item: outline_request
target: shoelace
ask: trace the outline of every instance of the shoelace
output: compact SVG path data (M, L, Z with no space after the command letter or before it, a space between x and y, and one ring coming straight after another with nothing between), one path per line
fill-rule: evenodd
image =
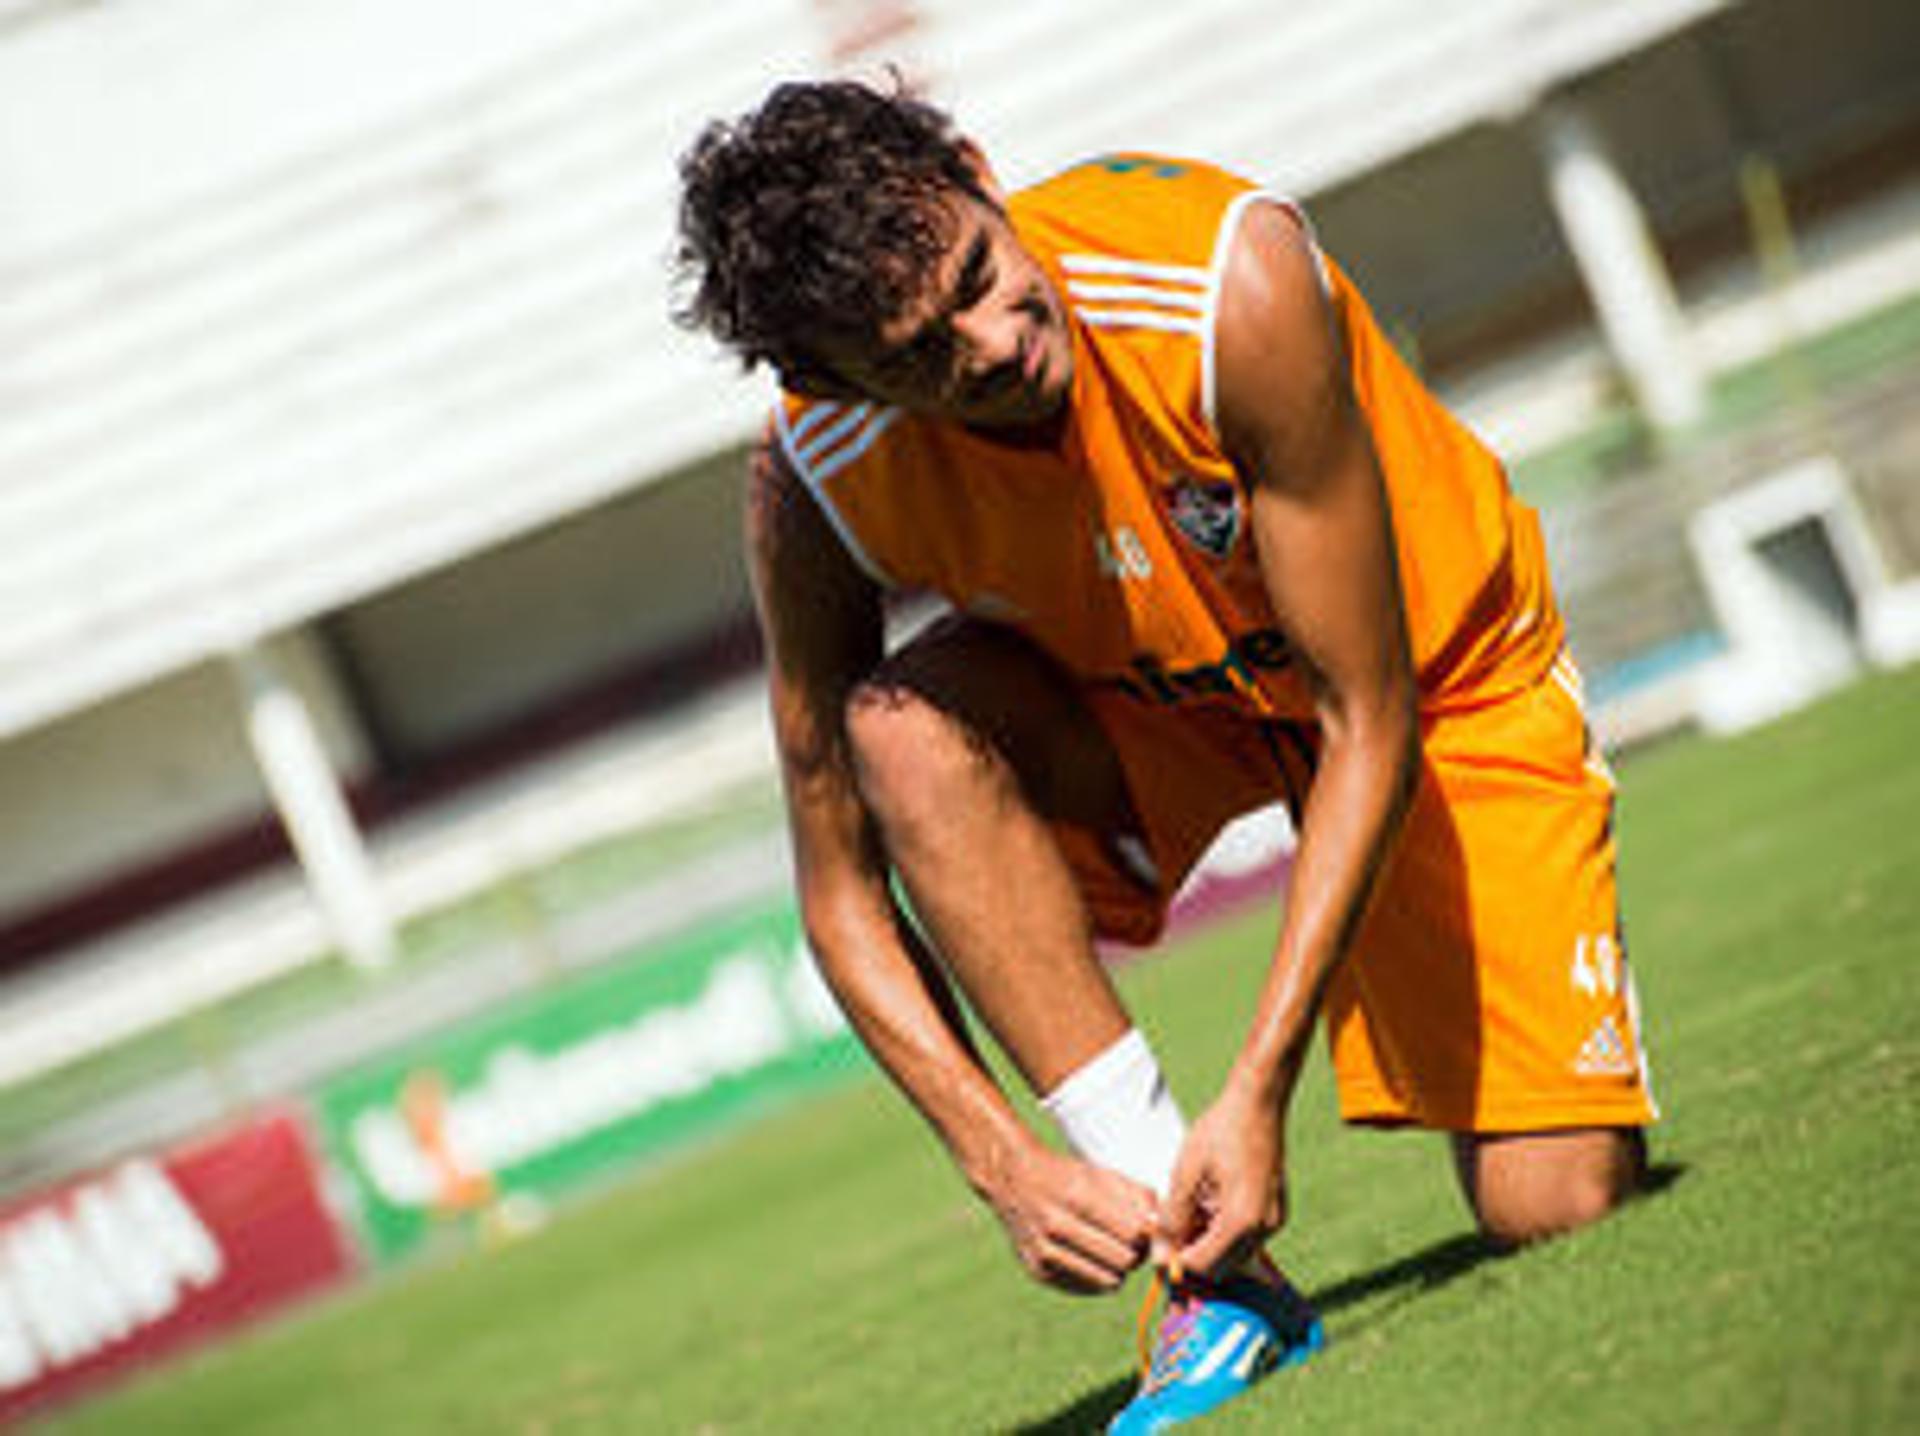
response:
M1178 1290L1183 1281L1179 1263L1175 1259L1164 1276L1158 1267L1152 1270L1137 1318L1137 1346L1142 1387L1148 1390L1156 1389L1177 1375L1184 1346L1198 1309L1198 1299ZM1163 1293L1168 1297L1168 1306L1165 1324L1160 1334L1160 1346L1167 1358L1155 1370L1152 1320L1158 1300Z

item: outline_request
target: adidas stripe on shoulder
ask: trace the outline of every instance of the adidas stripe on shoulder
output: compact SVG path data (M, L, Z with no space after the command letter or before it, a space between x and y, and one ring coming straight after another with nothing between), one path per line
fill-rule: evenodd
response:
M1099 254L1071 253L1059 257L1066 277L1069 301L1082 321L1093 327L1140 328L1204 335L1208 322L1208 272L1204 267L1168 264Z
M1332 279L1309 217L1297 201L1272 190L1257 188L1244 191L1227 206L1216 232L1214 252L1207 270L1204 311L1206 326L1203 335L1201 386L1202 412L1209 429L1217 433L1217 382L1216 321L1234 238L1247 209L1255 204L1271 204L1291 214L1307 233L1323 292L1332 295Z
M797 421L791 420L785 403L774 405L775 426L785 458L807 487L852 559L876 582L893 587L893 580L881 569L856 536L823 486L827 480L860 458L900 416L900 410L865 402L851 405L825 401L810 402Z

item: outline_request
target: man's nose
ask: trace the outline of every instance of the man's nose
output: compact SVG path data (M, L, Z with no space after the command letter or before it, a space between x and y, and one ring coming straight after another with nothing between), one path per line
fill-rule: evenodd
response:
M1018 315L1010 309L988 311L981 309L954 316L953 329L963 355L963 366L968 375L979 375L997 368L1013 359L1019 348L1020 325Z

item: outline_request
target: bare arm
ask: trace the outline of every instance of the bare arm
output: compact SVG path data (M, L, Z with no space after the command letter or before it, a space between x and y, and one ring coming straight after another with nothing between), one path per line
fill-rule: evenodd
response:
M884 852L855 787L843 716L850 691L881 660L883 623L879 594L870 580L853 565L803 486L774 449L763 446L754 455L747 512L747 539L761 624L767 642L772 720L786 797L803 922L826 979L864 1042L953 1149L963 1168L981 1159L982 1135L1013 1119L1004 1099L980 1065L946 985L891 898Z
M1269 599L1312 685L1323 740L1319 768L1302 823L1282 931L1248 1034L1215 1110L1198 1124L1170 1203L1179 1235L1194 1234L1200 1208L1213 1215L1181 1256L1203 1270L1246 1250L1284 1221L1282 1128L1323 986L1349 945L1413 791L1419 760L1416 693L1385 488L1307 236L1294 220L1271 205L1256 205L1243 220L1230 257L1218 336L1218 420L1224 443L1249 492L1250 525ZM1252 1148L1210 1171L1202 1157L1210 1141Z
M997 1212L1030 1273L1069 1290L1106 1290L1123 1278L1152 1219L1151 1199L1118 1178L1052 1153L1021 1122L975 1050L943 975L892 897L882 842L858 792L844 720L848 697L882 657L883 619L878 591L847 554L804 486L778 453L764 446L755 454L747 508L747 544L769 662L772 718L786 795L804 926L825 978L865 1046L938 1134L968 1181Z

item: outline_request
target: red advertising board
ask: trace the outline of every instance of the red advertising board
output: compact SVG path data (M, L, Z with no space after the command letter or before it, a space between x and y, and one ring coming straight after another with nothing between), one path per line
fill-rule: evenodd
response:
M0 1422L106 1381L332 1283L353 1269L353 1252L321 1196L317 1167L301 1121L283 1111L162 1155L131 1158L96 1174L0 1207Z

